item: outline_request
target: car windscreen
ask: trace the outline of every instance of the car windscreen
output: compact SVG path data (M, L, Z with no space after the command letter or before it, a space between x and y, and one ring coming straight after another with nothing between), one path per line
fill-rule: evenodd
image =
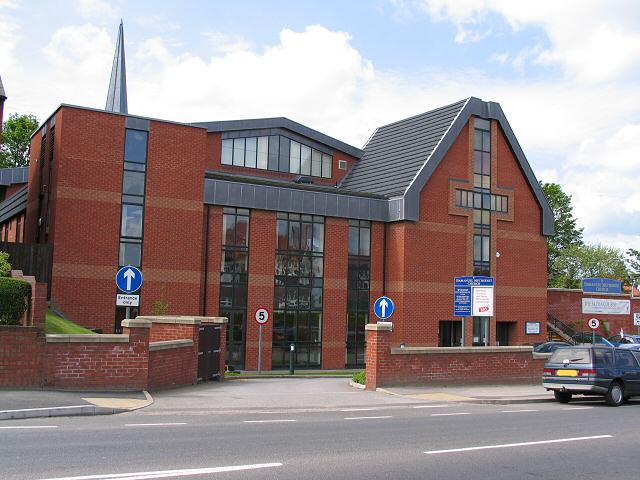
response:
M573 348L575 347L567 348L558 348L552 355L549 361L551 363L557 363L562 364L567 359L569 363L578 364L590 364L591 362L590 349L586 348Z

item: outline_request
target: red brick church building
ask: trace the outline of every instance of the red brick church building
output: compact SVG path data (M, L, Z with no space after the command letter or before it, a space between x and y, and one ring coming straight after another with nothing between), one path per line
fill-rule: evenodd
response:
M553 234L553 215L531 168L499 104L470 97L378 128L361 149L283 117L183 123L128 114L123 39L120 31L107 103L105 110L61 104L32 136L28 189L20 208L26 215L24 238L28 242L54 245L50 304L75 322L111 333L124 317L124 308L116 306L115 274L122 265L138 265L145 276L136 313L151 314L161 304L172 314L228 316L228 362L236 368L257 369L258 327L253 315L259 307L269 310L270 318L264 329L263 369L287 367L290 343L296 344L298 367L333 369L364 365L365 323L373 322L372 301L384 294L395 300L393 343L433 346L527 344L546 340L547 290L547 236ZM453 280L464 275L495 276L495 315L465 319L453 316ZM541 322L540 334L526 335L525 322Z

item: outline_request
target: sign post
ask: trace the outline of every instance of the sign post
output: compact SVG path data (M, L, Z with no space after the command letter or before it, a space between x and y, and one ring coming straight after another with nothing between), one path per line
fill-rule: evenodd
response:
M490 317L494 315L494 301L495 297L494 293L495 281L494 277L474 276L454 277L454 316L458 316L462 318L462 334L461 345L464 346L465 328L465 323L466 317ZM486 325L485 336L485 344L489 344L488 325Z
M634 313L634 325L637 326L638 333L640 336L640 313Z
M595 345L595 332L598 328L600 324L599 320L596 318L592 318L588 320L588 325L592 330L592 345Z
M258 308L255 313L255 319L259 326L259 341L258 364L258 374L261 374L262 366L262 341L263 325L267 323L269 318L269 311L265 308Z
M116 283L118 288L127 294L130 294L137 291L141 288L143 281L143 276L141 270L134 266L129 265L119 269L116 275ZM130 319L130 310L131 306L138 306L139 302L139 296L135 295L117 295L117 305L122 305L126 306L126 319Z

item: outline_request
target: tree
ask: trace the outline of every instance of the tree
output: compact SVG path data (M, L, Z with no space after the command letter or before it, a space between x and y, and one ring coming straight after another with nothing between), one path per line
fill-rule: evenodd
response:
M581 279L586 278L609 278L623 281L627 279L628 275L623 252L617 248L598 245L582 245L574 244L561 252L556 261L556 266L558 270L558 275L554 280L554 287L565 288L581 288Z
M626 251L628 270L629 270L630 280L635 279L640 279L640 251L631 248Z
M0 147L0 168L13 167L29 166L29 155L30 137L39 125L38 119L32 115L19 115L14 113L4 122L2 139L3 143Z
M561 268L558 264L559 259L564 251L573 246L582 246L583 242L582 238L583 228L577 228L577 221L573 215L573 208L571 204L571 196L566 194L562 189L559 184L553 183L546 183L540 182L541 187L549 203L554 215L555 235L548 238L548 285L551 287L558 287L559 277L561 274Z

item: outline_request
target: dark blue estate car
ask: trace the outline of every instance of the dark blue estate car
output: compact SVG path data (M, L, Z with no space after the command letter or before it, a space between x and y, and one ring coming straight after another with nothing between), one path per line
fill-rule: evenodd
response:
M590 395L603 395L609 405L618 406L631 396L640 395L640 351L635 351L598 345L579 345L559 349L554 352L549 361L545 364L543 376L543 386L554 393L556 400L562 403L568 403L574 394Z

